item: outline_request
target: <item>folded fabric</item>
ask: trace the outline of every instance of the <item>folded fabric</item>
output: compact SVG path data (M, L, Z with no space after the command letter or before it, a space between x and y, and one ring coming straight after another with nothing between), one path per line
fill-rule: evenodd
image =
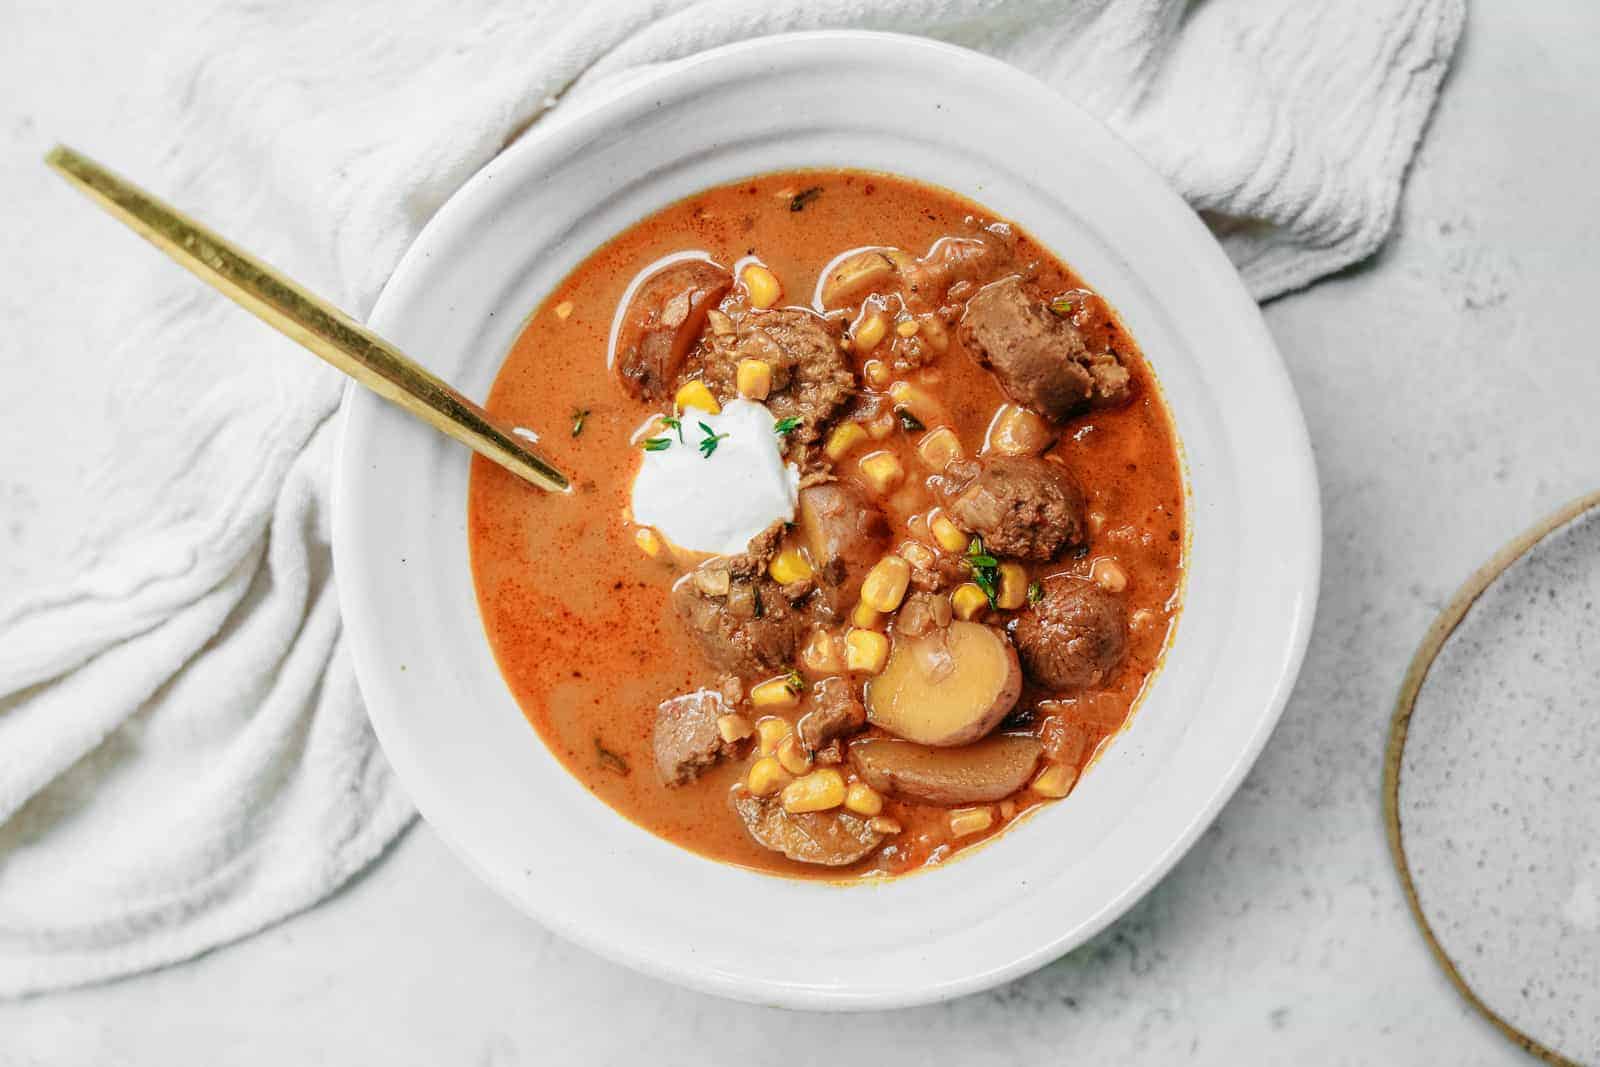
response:
M50 354L74 366L76 392L100 414L101 447L64 506L33 516L32 541L52 540L58 564L0 593L0 995L19 995L121 975L185 958L258 929L320 900L382 851L411 818L411 808L375 745L343 646L329 556L327 487L340 378L151 254L148 277L99 280L111 296L91 303L60 285L24 302L12 326L20 350ZM1368 256L1390 231L1405 170L1435 98L1462 23L1462 0L1347 0L1342 4L1161 0L822 0L804 5L636 0L608 4L487 0L344 4L286 0L271 4L225 3L165 38L160 91L129 93L104 120L145 131L146 157L110 161L353 311L364 315L409 242L448 196L522 128L569 93L605 93L619 75L738 39L787 30L856 27L923 33L993 53L1040 76L1130 140L1207 218L1258 298L1280 294ZM7 363L3 418L42 428L73 413L34 407L30 363ZM101 343L87 351L49 352L63 316L84 317ZM12 485L66 476L44 462L0 470ZM59 212L89 211L62 190ZM105 243L131 240L107 223Z

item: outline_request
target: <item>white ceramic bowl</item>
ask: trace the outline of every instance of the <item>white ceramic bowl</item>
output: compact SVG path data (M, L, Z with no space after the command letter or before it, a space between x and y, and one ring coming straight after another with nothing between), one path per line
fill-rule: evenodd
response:
M468 453L361 390L347 394L335 497L335 555L340 595L360 684L385 752L428 821L491 886L548 927L616 961L690 987L759 1003L855 1010L929 1002L994 985L1058 957L1113 921L1173 865L1229 797L1264 744L1290 691L1312 623L1321 538L1314 468L1299 408L1255 305L1197 216L1124 143L1039 82L997 61L925 40L861 33L819 33L754 40L656 69L610 92L562 106L476 176L442 208L394 273L371 324L471 395L485 395L525 316L590 251L637 219L696 190L756 173L812 165L887 170L951 187L1019 223L1070 263L1118 309L1162 381L1188 460L1192 549L1185 608L1167 664L1133 722L1070 797L946 868L889 882L844 888L767 876L706 860L639 829L594 798L554 759L520 713L493 660L476 607L465 538Z

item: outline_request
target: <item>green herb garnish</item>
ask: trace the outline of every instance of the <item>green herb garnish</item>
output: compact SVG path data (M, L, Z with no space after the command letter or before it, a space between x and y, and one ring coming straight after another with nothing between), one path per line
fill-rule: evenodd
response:
M902 429L908 432L921 432L926 428L924 423L919 419L907 408L902 406L895 408L895 412L900 422Z
M721 440L725 439L730 435L726 433L716 434L705 422L697 422L705 436L699 441L697 446L701 452L704 458L709 458L716 450Z
M806 685L805 681L798 671L792 669L787 675L784 681L784 686L787 691L794 695L799 695L804 692Z
M584 428L586 419L590 413L590 410L585 408L575 408L573 411L573 420L571 430L571 436L575 438L580 435Z
M985 552L981 537L975 535L969 545L966 560L974 581L985 594L992 608L996 605L999 581L998 560Z
M1052 300L1049 305L1049 309L1058 316L1072 316L1077 306L1072 298L1063 295Z
M822 186L812 186L793 196L790 202L790 212L800 212L823 193Z
M1037 605L1043 598L1043 591L1042 584L1037 581L1032 581L1027 588L1027 602L1031 605Z
M665 426L675 431L680 444L684 443L681 423L681 419L675 416L665 416L660 420Z
M785 436L799 427L802 421L801 417L791 416L777 421L774 427L774 432L780 436Z
M664 437L655 437L646 439L642 442L642 446L645 451L652 452L656 452L664 450L670 447L671 443L670 438Z

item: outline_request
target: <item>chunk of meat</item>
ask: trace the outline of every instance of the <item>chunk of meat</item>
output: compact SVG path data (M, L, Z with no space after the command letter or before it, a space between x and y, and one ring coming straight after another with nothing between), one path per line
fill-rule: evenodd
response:
M701 690L664 701L658 706L653 735L654 759L661 782L670 787L681 786L696 779L706 770L732 751L734 746L724 741L717 726L717 719L730 711L719 691Z
M834 741L855 734L865 727L867 720L866 709L857 696L851 683L843 677L828 677L817 682L812 690L812 707L798 720L797 731L802 745L809 752L816 753Z
M611 354L613 369L623 389L636 399L655 400L665 398L688 354L702 332L708 311L715 307L732 287L732 276L728 270L706 259L677 260L650 275L637 285L619 320Z
M852 483L829 482L809 486L798 493L798 519L813 564L815 581L830 609L838 616L854 606L867 571L888 552L892 532L883 513L864 491Z
M983 460L952 463L946 469L943 488L950 517L966 531L980 535L989 553L1025 559L1051 560L1063 550L1080 547L1088 542L1084 495L1067 468L1049 459L1015 456L993 456Z
M739 318L732 333L712 335L696 372L719 398L736 395L736 370L740 359L759 359L772 367L772 384L765 404L777 419L797 418L801 421L788 435L789 441L803 445L816 441L851 396L857 382L840 344L840 324L797 307L751 312Z
M745 552L728 558L726 564L731 573L740 577L752 578L764 573L780 549L789 524L779 519L749 540Z
M851 813L839 810L798 814L789 814L776 799L758 797L743 790L733 795L732 805L754 840L763 846L798 862L834 867L851 864L867 856L881 844L883 835L871 829L867 821Z
M720 580L705 581L701 569L681 577L672 588L673 608L695 636L705 656L715 667L749 678L790 665L807 624L805 612L793 605L777 584L767 577L743 578L729 575L725 593L719 594Z
M936 241L926 255L901 266L908 301L919 307L931 308L943 304L951 287L964 284L969 287L983 284L995 278L1012 266L1014 256L1008 240L1008 229L997 224L976 229L970 236L947 236Z
M1099 686L1109 678L1124 656L1127 634L1127 611L1121 599L1091 582L1059 576L1044 582L1041 599L1016 618L1011 632L1025 671L1038 685L1060 692L1082 690Z
M1079 331L1066 319L1053 313L1045 302L1028 294L1016 274L987 285L968 300L958 333L964 346L984 365L992 370L1003 389L1015 402L1059 423L1093 406L1111 406L1126 402L1131 396L1130 374L1113 353L1090 351Z

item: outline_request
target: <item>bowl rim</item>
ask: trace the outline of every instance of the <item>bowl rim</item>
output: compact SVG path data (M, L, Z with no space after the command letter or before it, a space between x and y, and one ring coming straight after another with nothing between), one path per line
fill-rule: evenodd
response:
M718 973L696 970L691 961L657 958L557 912L540 911L508 890L499 877L459 842L442 810L445 791L392 755L405 727L382 699L373 700L380 652L358 636L373 624L355 581L337 583L342 613L351 630L350 653L376 735L423 817L471 870L544 926L610 960L673 983L732 998L793 1007L859 1010L927 1004L988 988L1028 972L1095 936L1132 906L1168 872L1212 822L1260 755L1290 696L1309 643L1319 588L1321 564L1321 517L1314 460L1303 417L1286 370L1251 298L1218 244L1187 204L1120 138L1037 78L990 56L922 37L873 31L827 30L773 35L733 43L619 78L614 85L592 91L542 120L483 167L436 212L396 266L368 318L377 329L393 313L409 278L423 271L434 250L455 239L459 220L471 214L463 208L535 155L550 124L566 130L648 97L663 98L694 85L697 78L733 63L781 63L788 51L865 45L920 50L933 62L976 65L1015 92L1028 94L1099 128L1123 158L1117 163L1142 175L1146 195L1166 199L1167 220L1232 280L1234 312L1253 320L1251 341L1269 357L1264 386L1275 394L1289 423L1278 466L1289 471L1306 508L1291 517L1296 538L1286 548L1297 581L1284 644L1272 654L1279 668L1247 738L1186 823L1159 848L1151 850L1139 876L1125 883L1099 911L1062 932L1043 935L1030 951L936 985L910 978L898 988L860 996L833 990L789 987L744 988ZM355 470L357 449L352 443L352 411L380 401L350 385L341 404L332 515L335 573L352 575L359 566L346 487Z

